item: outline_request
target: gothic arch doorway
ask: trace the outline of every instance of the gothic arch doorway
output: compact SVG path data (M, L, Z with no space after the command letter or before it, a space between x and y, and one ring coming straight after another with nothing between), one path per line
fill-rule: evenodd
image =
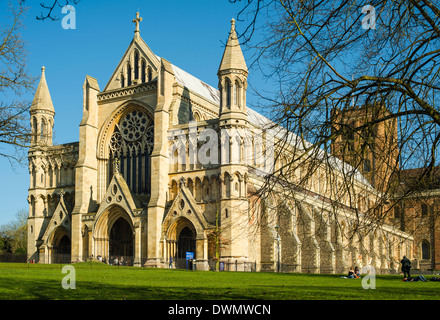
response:
M69 235L66 229L62 227L58 227L54 232L52 242L51 240L52 245L51 256L51 263L71 263L71 240Z
M92 234L93 240L92 257L101 260L111 264L126 265L133 265L135 258L135 230L133 222L129 213L119 205L111 205L99 214L94 225ZM123 262L121 264L121 256Z
M131 225L122 216L115 221L110 230L109 235L109 253L110 259L117 259L118 263L127 264L131 265L133 260L134 254L134 240L133 231Z
M64 235L61 239L58 246L58 253L63 254L70 254L71 252L71 243L70 238L66 235Z
M177 258L180 259L186 259L186 252L193 252L194 254L194 258L197 258L195 257L196 245L196 236L194 231L188 227L184 227L180 232L177 242Z
M176 268L186 268L186 252L194 252L194 259L197 259L197 244L196 239L197 233L196 229L191 221L185 218L181 217L173 221L168 229L167 235L166 246L166 252L167 250L166 258L168 262L171 257L173 260L173 266Z

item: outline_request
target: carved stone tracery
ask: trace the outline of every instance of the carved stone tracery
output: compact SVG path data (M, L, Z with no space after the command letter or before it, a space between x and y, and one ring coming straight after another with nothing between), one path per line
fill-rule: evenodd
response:
M114 131L110 139L109 144L110 154L112 159L118 158L120 162L120 172L126 181L131 191L135 194L149 194L149 179L150 165L149 158L154 146L154 124L152 120L145 112L138 110L133 110L121 118L118 124L116 124Z

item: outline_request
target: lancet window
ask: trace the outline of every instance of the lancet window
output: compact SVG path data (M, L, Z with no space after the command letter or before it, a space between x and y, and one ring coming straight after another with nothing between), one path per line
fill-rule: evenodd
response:
M128 62L127 69L127 85L130 86L132 85L132 69L130 64Z
M139 79L139 55L137 51L135 51L134 56L134 79Z
M152 80L152 71L150 67L148 67L148 82L151 82Z
M145 60L142 60L141 65L141 82L144 83L146 82L146 65Z

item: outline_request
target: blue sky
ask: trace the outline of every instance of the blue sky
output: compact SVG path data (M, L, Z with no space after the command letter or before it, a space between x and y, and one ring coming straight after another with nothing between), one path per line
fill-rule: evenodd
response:
M28 46L27 66L30 73L37 78L41 75L41 66L46 66L46 77L56 113L54 145L78 141L79 125L82 115L82 87L86 74L96 78L102 91L132 39L135 26L132 22L138 9L144 21L140 24L141 36L155 53L211 85L217 87L217 72L230 28L230 20L236 17L243 4L232 4L227 0L197 0L183 1L179 0L157 1L134 0L116 1L111 0L103 1L82 0L76 6L76 30L67 30L62 27L62 18L65 16L58 7L54 12L60 21L39 21L34 18L42 12L39 1L27 1L29 9L24 20L25 29L21 33ZM28 210L27 195L29 184L28 167L16 167L14 172L7 160L0 158L1 181L0 190L0 225L14 220L16 212L21 209ZM6 0L0 3L0 25L4 25L10 15L7 11ZM236 27L238 32L245 27L245 23L237 21ZM248 105L253 100L248 92ZM31 102L33 93L27 97Z

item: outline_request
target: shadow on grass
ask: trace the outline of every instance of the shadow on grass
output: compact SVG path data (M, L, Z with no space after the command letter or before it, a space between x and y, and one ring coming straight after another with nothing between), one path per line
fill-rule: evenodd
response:
M231 273L227 272L217 273L212 272L133 268L122 268L94 265L76 264L76 289L63 289L61 282L65 274L61 274L61 267L32 266L28 269L11 266L0 266L0 300L7 300L275 300L404 300L439 299L440 283L405 283L397 276L377 276L376 289L366 290L362 288L362 282L358 279L342 279L337 275L278 274L270 273Z
M438 287L427 288L425 283L408 283L411 287L379 287L374 290L365 290L356 286L335 286L321 285L305 286L285 285L281 286L255 285L244 288L232 287L221 288L207 287L194 287L186 288L181 286L153 287L148 286L99 284L94 282L76 282L76 289L63 289L60 281L48 280L37 281L29 280L22 280L18 282L13 280L6 280L0 285L3 289L0 293L0 300L256 300L343 300L347 299L354 300L386 300L423 299L438 299Z
M239 300L249 300L256 299L255 296L248 294L237 288L186 288L178 286L172 287L154 287L130 285L114 285L94 283L80 282L76 282L76 289L63 289L60 281L46 280L42 281L22 280L19 282L12 280L2 281L0 296L0 300L220 300L224 299Z

